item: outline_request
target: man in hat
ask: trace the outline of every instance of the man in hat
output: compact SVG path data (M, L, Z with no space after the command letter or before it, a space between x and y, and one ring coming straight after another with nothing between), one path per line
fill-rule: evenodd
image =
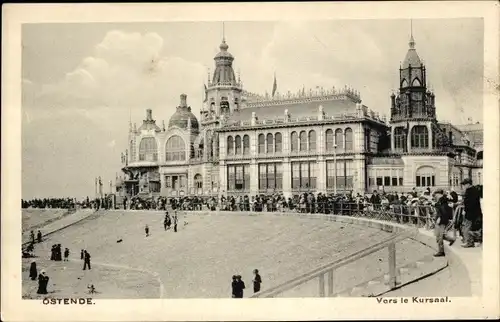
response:
M37 235L37 242L40 243L42 242L42 234L40 230L38 230Z
M235 290L236 296L234 297L239 298L243 298L244 291L245 287L245 284L243 280L242 279L241 275L236 275L236 292Z
M83 270L86 270L87 266L90 271L91 268L90 259L91 257L89 253L88 254L87 250L84 250L84 265Z
M450 246L456 241L446 235L446 229L449 223L453 216L452 210L448 203L448 199L444 195L443 189L437 189L434 194L436 201L435 205L436 211L436 215L435 234L438 247L438 252L433 256L438 257L445 256L444 247L444 240L449 241Z
M473 225L480 226L482 225L476 224L482 220L482 213L480 201L481 197L480 192L477 188L472 185L472 179L466 178L460 183L464 186L465 190L463 202L464 202L464 209L465 213L463 227L464 243L461 247L468 248L475 246L474 241Z

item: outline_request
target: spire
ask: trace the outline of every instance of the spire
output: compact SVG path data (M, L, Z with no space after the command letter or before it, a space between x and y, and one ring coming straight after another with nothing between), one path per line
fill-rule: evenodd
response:
M409 47L410 49L414 49L415 47L415 42L413 36L413 31L412 18L410 21L410 36Z
M223 21L222 26L222 42L219 48L220 48L221 51L227 51L228 47L227 43L226 45L225 32L225 25Z
M274 74L274 79L272 92L272 96L273 98L275 94L277 89L276 73L275 71Z

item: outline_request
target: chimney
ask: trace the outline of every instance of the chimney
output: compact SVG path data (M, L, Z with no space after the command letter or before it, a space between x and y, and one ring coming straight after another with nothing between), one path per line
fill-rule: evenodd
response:
M146 119L147 121L151 121L152 119L152 111L151 109L147 109L146 112L147 112Z
M185 94L181 94L180 97L180 107L186 107L187 105L187 95Z

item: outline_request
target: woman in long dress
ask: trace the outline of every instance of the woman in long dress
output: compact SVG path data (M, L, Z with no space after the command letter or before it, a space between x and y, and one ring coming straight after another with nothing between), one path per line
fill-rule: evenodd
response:
M38 275L37 269L36 262L32 262L30 268L30 275L29 275L31 280L36 280L36 279Z
M37 294L48 294L47 289L49 278L44 270L43 269L38 277L38 287Z

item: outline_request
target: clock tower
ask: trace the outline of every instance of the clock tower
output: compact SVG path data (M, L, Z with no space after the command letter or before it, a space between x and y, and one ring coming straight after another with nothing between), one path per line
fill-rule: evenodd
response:
M436 119L435 98L434 93L428 90L426 77L427 71L415 48L415 42L412 34L410 35L409 48L402 65L399 70L399 88L398 92L391 95L391 150L396 153L417 153L432 150L436 147L435 140L433 136L437 123Z

